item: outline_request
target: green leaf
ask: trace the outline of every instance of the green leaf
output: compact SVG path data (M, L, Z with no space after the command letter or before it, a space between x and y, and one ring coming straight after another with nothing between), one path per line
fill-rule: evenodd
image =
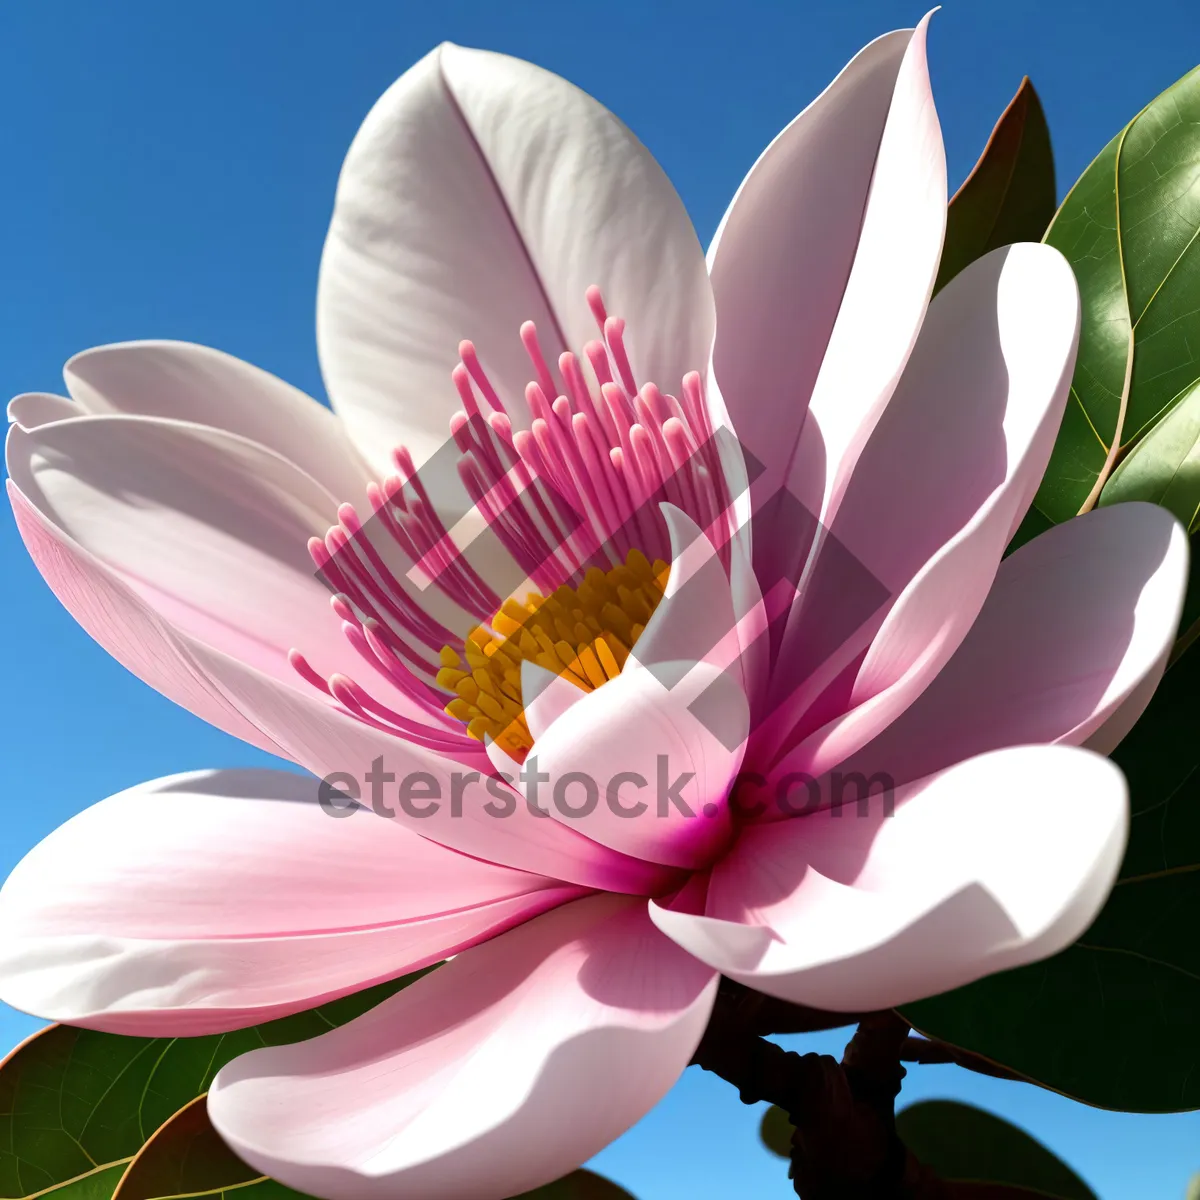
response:
M1118 466L1101 492L1099 503L1103 505L1139 500L1161 505L1173 513L1190 533L1195 532L1200 512L1200 381L1196 382Z
M1200 169L1200 67L1155 99L1109 143L1070 191L1044 239L1064 253L1075 270L1083 301L1080 350L1066 414L1035 505L1052 522L1061 522L1093 504L1121 457L1139 442L1200 377Z
M181 1109L154 1133L127 1168L111 1200L163 1200L181 1197L197 1200L210 1197L223 1199L227 1192L235 1190L238 1200L297 1200L301 1194L259 1173L240 1160L221 1139L209 1120L205 1096L200 1096Z
M1005 1185L1026 1189L1033 1194L1060 1200L1097 1200L1095 1194L1072 1170L1040 1142L1016 1126L982 1109L951 1101L935 1100L916 1103L896 1114L897 1133L916 1157L944 1180Z
M636 1200L631 1194L618 1185L591 1171L580 1169L553 1183L517 1198L515 1200Z
M1027 76L997 123L976 166L950 202L944 244L935 293L972 262L998 247L1021 241L1040 241L1053 217L1056 203L1055 171L1049 131L1040 100Z
M1200 1200L1200 1171L1192 1177L1189 1183L1186 1194L1185 1200Z
M921 1032L983 1056L1034 1082L1098 1106L1150 1112L1200 1108L1200 942L1194 932L1200 897L1200 536L1192 535L1193 569L1173 661L1143 717L1112 755L1130 782L1132 819L1129 844L1116 887L1095 923L1074 946L1048 960L904 1008L904 1014ZM1072 260L1084 299L1081 349L1067 412L1043 485L1014 543L1072 516L1087 503L1144 499L1165 505L1192 527L1200 500L1200 186L1200 67L1151 103L1101 153L1068 195L1046 237Z
M206 1092L219 1068L239 1055L260 1046L284 1044L310 1038L353 1019L417 978L419 973L366 990L303 1013L234 1033L192 1038L134 1038L54 1024L34 1035L0 1063L0 1198L23 1198L50 1193L55 1200L109 1200L128 1166L152 1135L180 1110Z
M760 1126L760 1138L766 1148L775 1155L787 1159L791 1159L792 1149L791 1144L794 1128L786 1112L777 1106L772 1105L764 1114Z

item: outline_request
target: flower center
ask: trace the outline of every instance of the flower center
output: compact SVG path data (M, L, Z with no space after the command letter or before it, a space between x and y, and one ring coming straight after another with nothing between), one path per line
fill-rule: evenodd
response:
M481 741L489 735L513 758L522 763L534 744L524 713L521 686L521 663L531 662L589 692L618 676L631 650L662 597L669 572L668 564L659 559L652 564L639 550L630 549L624 563L606 570L592 567L577 588L564 584L547 596L530 591L523 602L509 598L486 624L477 625L465 638L461 653L450 645L442 647L436 683L454 696L443 710L466 725L468 736Z
M343 713L439 753L478 760L482 738L491 736L514 757L522 760L532 745L521 696L520 666L529 660L592 691L617 674L662 595L671 547L659 506L667 501L685 512L721 546L733 516L699 373L684 375L677 398L636 377L625 341L625 321L608 313L598 287L585 294L600 334L581 353L562 352L552 370L530 320L518 332L534 375L514 409L490 380L472 343L463 341L451 377L463 407L449 422L458 486L473 504L473 513L448 527L433 494L445 497L447 480L427 478L429 470L445 470L446 456L438 453L419 471L405 446L392 451L395 473L368 487L369 520L346 502L325 537L310 539L309 549L344 635L377 684L371 689L341 671L327 676L295 648L288 655L293 669ZM463 527L476 536L481 526L502 546L514 574L507 583L482 576L472 563Z

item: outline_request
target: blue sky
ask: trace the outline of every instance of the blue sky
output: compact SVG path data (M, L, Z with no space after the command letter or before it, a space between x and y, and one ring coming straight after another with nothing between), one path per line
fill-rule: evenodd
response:
M212 344L253 361L323 397L312 333L316 268L340 160L362 116L393 78L441 39L507 51L558 71L597 96L631 125L669 172L706 242L740 179L763 146L868 39L919 18L923 4L877 0L815 5L803 0L629 0L498 3L277 0L88 4L81 0L9 0L0 6L0 154L6 176L0 192L0 391L61 390L61 364L72 352L98 342L169 336ZM0 878L40 838L81 807L145 778L198 767L260 763L266 758L174 707L112 663L65 615L26 560L11 519L0 516L4 688L0 695L0 744L9 781L0 838ZM954 185L963 177L1023 73L1031 74L1049 113L1063 192L1093 155L1146 101L1200 61L1200 35L1189 0L1151 0L1135 6L1105 0L948 0L930 35L934 80ZM1028 1127L1077 1167L1105 1200L1179 1196L1200 1161L1200 1114L1146 1118L1099 1112L1027 1087L935 1067L912 1069L904 1097L955 1096L985 1104ZM693 1068L657 1111L602 1155L598 1165L644 1200L792 1195L783 1166L755 1145L756 1112L742 1107L728 1086ZM37 1024L0 1006L0 1052ZM805 1048L838 1051L842 1037L797 1039Z

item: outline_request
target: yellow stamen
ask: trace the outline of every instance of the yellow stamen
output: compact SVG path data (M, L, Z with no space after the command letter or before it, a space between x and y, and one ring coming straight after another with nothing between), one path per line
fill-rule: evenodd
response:
M659 559L652 563L638 550L630 550L624 563L605 572L593 566L577 589L563 585L548 597L529 592L524 602L509 598L487 624L478 626L467 635L462 655L447 646L440 651L437 684L453 695L444 711L465 724L468 735L481 741L490 736L513 758L522 762L534 743L524 716L520 682L520 664L527 660L568 679L587 693L619 675L633 645L662 598L670 567Z

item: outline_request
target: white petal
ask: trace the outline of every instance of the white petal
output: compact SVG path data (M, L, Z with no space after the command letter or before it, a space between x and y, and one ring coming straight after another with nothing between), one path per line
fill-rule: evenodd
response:
M556 75L514 58L445 44L415 65L384 94L363 123L343 167L321 267L318 302L318 343L329 394L366 458L382 469L393 446L406 442L419 463L447 440L447 419L461 406L450 380L460 339L471 339L502 397L520 421L525 383L535 377L517 334L522 320L534 320L552 368L563 349L580 350L598 331L585 300L587 286L600 285L610 313L628 320L626 338L638 383L650 380L673 392L686 371L706 369L712 334L711 296L701 250L682 203L650 154L606 108Z
M855 656L867 651L856 677L848 711L815 732L803 730L806 740L790 767L820 774L874 737L920 693L958 646L984 603L1014 522L1026 508L1040 480L1061 420L1074 364L1079 316L1077 284L1066 260L1050 247L1023 243L994 252L964 270L935 301L901 385L859 460L858 467L791 616L777 664L776 695L780 701L803 681L803 688L781 709L778 724L795 730L796 716ZM874 610L849 589L863 582L885 586L884 602Z
M989 974L1051 956L1080 936L1099 912L1117 875L1128 830L1128 803L1124 779L1112 762L1090 752L1063 747L1022 747L985 754L897 791L892 817L877 792L866 815L856 809L827 809L746 830L733 852L712 871L706 916L698 917L652 905L651 916L660 929L709 965L761 992L822 1009L851 1012L891 1007L955 988Z
M340 422L329 409L275 376L233 356L205 346L175 341L141 341L101 346L78 353L65 364L64 375L70 393L86 415L122 414L161 417L197 423L240 435L282 455L320 483L339 501L359 503L369 476L364 463L352 447Z
M1149 504L1129 503L1096 510L1055 527L1004 559L982 611L958 650L928 687L889 727L838 769L888 773L897 783L914 779L973 755L1004 746L1059 742L1111 751L1144 708L1162 675L1173 644L1188 576L1188 537L1167 510Z

